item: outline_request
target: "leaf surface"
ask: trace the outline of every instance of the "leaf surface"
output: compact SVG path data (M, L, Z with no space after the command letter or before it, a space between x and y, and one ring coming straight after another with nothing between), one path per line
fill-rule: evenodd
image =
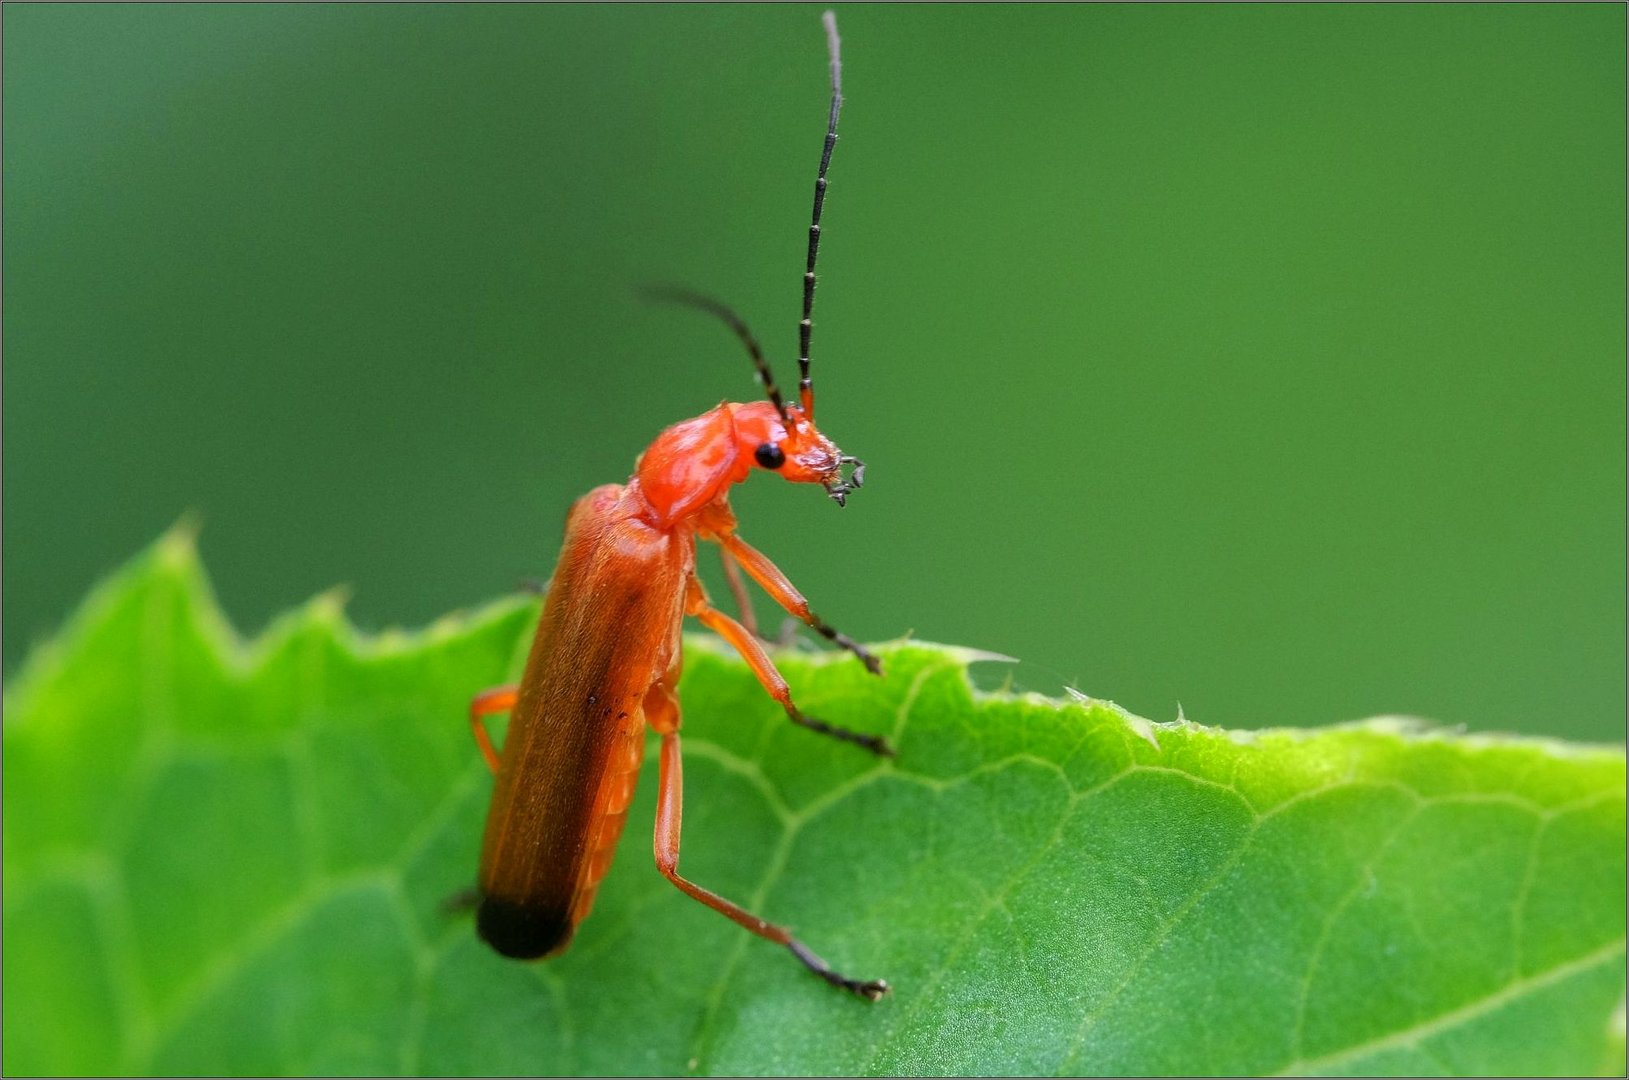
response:
M718 1073L739 1075L849 1073L1579 1073L1623 1070L1625 771L1622 751L1515 738L1457 737L1398 720L1254 734L1140 720L1107 703L979 694L969 688L966 650L896 644L879 681L842 656L784 653L778 660L808 713L896 739L893 763L793 728L738 661L692 638L684 683L686 778L684 873L797 932L841 970L892 982L892 996L872 1007L819 984L783 953L679 894L656 873L648 852L656 769L647 767L616 864L570 952L540 965L496 957L443 902L472 881L490 783L464 722L469 696L515 676L529 641L536 604L514 600L410 634L358 635L333 597L319 597L244 646L219 616L188 534L176 530L94 593L60 638L40 648L6 695L4 738L4 1069L6 1073Z

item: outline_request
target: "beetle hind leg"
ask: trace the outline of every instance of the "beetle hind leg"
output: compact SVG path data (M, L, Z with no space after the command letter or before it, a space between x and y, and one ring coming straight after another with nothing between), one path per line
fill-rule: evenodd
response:
M855 980L833 970L819 957L793 938L786 943L789 950L812 972L830 984L874 1002L889 993L890 987L886 980Z
M745 929L765 939L785 946L812 972L828 983L874 1002L889 991L885 980L859 980L850 978L834 970L792 935L788 929L759 918L738 905L688 880L678 873L682 811L682 768L676 712L673 725L662 731L658 804L654 841L654 852L658 869L666 878L687 895L729 918Z

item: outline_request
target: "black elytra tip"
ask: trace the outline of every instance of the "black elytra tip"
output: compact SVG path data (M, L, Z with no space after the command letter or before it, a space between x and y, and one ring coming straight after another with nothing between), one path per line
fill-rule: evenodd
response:
M554 954L565 948L574 934L575 927L564 910L555 910L550 906L522 903L491 896L481 898L476 918L478 935L501 955L515 959L534 960Z

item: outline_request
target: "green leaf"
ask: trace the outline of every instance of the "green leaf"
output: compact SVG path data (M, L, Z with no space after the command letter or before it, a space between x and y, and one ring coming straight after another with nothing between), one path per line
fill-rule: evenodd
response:
M681 895L654 871L646 843L655 772L647 768L620 858L570 953L539 965L502 960L443 901L472 881L489 782L463 719L470 694L514 676L528 642L536 604L514 600L410 634L358 635L333 597L319 597L246 647L223 624L186 533L177 530L95 592L59 639L39 649L6 696L4 738L4 1069L6 1073L1566 1073L1623 1071L1625 770L1622 752L1517 738L1458 737L1391 720L1316 731L1234 732L1137 720L1108 703L978 694L968 687L969 652L919 644L889 647L883 681L843 657L784 653L778 661L810 713L897 739L894 763L792 728L740 663L692 639L686 676L685 873L768 917L787 922L840 969L893 982L893 995L872 1006L823 986L785 954Z

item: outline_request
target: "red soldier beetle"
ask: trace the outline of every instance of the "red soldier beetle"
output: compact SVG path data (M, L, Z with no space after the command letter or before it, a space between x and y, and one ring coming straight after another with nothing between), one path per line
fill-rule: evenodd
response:
M646 724L662 738L654 848L658 870L680 890L761 937L785 946L810 970L832 984L874 1001L889 990L884 980L855 980L836 972L790 933L679 875L682 790L677 684L681 668L681 622L689 614L730 642L794 723L881 755L893 755L884 738L838 727L804 715L753 630L713 607L694 570L697 538L716 543L739 599L739 566L786 610L880 674L877 657L818 618L795 587L771 561L739 538L727 493L757 468L799 483L820 483L840 506L864 481L864 465L841 452L815 425L809 354L820 222L841 102L839 44L834 13L825 14L833 96L815 190L803 286L798 402L784 401L760 347L742 320L719 302L680 289L657 290L655 296L719 316L746 346L768 401L728 403L664 430L639 459L626 485L602 485L574 503L522 681L475 696L469 712L475 738L496 779L485 830L477 887L477 931L499 954L532 960L562 953L591 906L620 836L642 762ZM511 715L502 754L494 748L483 718L504 711Z

